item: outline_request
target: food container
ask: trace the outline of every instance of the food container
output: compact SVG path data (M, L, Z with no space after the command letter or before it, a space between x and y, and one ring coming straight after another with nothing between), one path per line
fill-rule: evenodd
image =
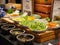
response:
M17 35L25 33L25 30L18 28L10 30L10 34L14 36L18 36Z
M47 5L39 4L35 4L35 11L46 13L50 13L51 9L51 5Z
M1 27L3 34L4 34L8 35L10 30L15 28L15 25L9 24L4 24L6 25L2 25Z
M16 36L19 35L26 33L25 32L25 30L18 28L17 28L10 30L11 37L10 38L10 39L15 40L16 40Z
M30 34L21 34L23 35L19 35L18 34L17 39L20 45L33 45L34 35Z
M42 4L52 4L52 0L35 0L35 3Z
M60 21L54 21L47 23L48 29L59 29L60 27Z

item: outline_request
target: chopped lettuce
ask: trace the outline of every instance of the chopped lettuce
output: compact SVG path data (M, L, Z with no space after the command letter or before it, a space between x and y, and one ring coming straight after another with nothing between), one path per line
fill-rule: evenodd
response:
M42 30L46 29L46 25L42 22L32 21L27 20L19 22L21 25L28 26L28 28L30 28L32 30Z

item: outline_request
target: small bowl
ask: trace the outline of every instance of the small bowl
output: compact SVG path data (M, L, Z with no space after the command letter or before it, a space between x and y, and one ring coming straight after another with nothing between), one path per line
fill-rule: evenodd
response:
M1 32L2 30L1 26L6 25L8 24L4 22L2 22L1 24L0 22L0 26Z
M7 25L2 25L1 28L2 29L5 31L7 31L15 28L15 25L9 24L5 24Z
M9 32L10 30L15 28L15 25L9 24L4 24L6 25L2 25L1 27L2 31L1 29L3 35L9 35L10 33Z
M34 35L30 34L21 34L23 35L19 35L16 37L19 42L20 45L33 45Z
M26 31L21 29L18 28L10 30L10 34L14 35L12 36L17 36L17 35L25 33L25 32Z

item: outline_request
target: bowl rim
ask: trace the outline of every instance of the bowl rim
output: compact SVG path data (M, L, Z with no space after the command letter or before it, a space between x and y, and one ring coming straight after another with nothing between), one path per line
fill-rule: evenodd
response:
M3 25L2 24L1 29L5 30L9 30L7 29L2 27L6 26L7 26L7 27L11 25L11 27L12 25L14 29L15 27L15 25L9 24L5 25ZM11 29L10 27L9 29Z
M16 29L13 29L9 31L11 33L9 34L15 35L11 32L15 30L16 31L17 30L18 32L18 29L14 30ZM23 30L22 34L25 33L25 30ZM17 35L19 35L18 33ZM21 29L20 28L20 30L21 30Z
M18 38L20 37L18 36L24 35L28 35L32 36L32 39L30 39L25 42L28 42L34 40L35 36L31 34L20 34L22 35L17 35L17 37L16 37L18 41L20 41L22 40ZM26 41L22 41L23 42L24 42Z

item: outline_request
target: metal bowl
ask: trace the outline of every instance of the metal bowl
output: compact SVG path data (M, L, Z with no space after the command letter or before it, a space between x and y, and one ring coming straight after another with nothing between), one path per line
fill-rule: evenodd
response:
M9 24L5 24L7 25L2 25L1 28L2 29L5 31L7 31L15 28L15 25Z
M17 38L18 41L27 42L34 40L34 36L31 34L20 34L22 35L18 35Z
M30 34L21 34L23 35L19 35L16 37L20 45L33 45L34 35Z
M10 34L14 36L25 33L25 30L24 30L17 28L15 29L10 30Z

